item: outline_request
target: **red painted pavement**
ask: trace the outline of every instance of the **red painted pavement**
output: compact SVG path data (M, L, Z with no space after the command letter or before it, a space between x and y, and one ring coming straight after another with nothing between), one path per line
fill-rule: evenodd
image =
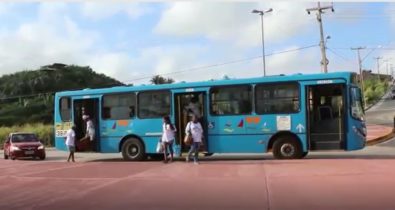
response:
M392 132L393 128L394 127L386 126L376 125L372 124L368 124L367 127L367 141L375 140L375 139L388 134Z
M166 164L158 162L98 162L72 163L41 161L12 161L0 160L0 209L71 209L75 210L100 209L220 209L353 209L395 209L395 199L393 199L395 191L395 159L305 159L286 161L275 160L221 161L202 161L200 165L181 162Z

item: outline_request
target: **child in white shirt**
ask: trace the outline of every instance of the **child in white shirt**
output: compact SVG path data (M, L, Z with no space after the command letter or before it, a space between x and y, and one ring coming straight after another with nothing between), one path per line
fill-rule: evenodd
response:
M193 140L191 147L186 158L186 160L188 163L191 156L191 155L194 151L194 162L195 164L199 164L198 161L198 156L199 148L202 142L203 134L203 129L199 121L197 116L193 115L192 117L192 121L191 121L187 124L186 129L185 131L187 135L191 135Z

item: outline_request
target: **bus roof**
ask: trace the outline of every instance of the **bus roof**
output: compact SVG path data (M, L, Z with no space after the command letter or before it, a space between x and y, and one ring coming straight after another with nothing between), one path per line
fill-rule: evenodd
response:
M195 82L182 82L169 84L153 85L123 86L119 86L107 88L93 89L86 89L67 91L57 92L56 95L57 97L66 96L82 95L93 94L102 94L118 92L143 91L169 89L194 88L212 86L232 85L254 83L259 83L282 82L292 81L315 80L322 80L340 78L344 79L348 82L350 82L350 76L355 72L330 72L332 73L308 74L279 75L271 76L250 78L236 79L230 79L214 80Z

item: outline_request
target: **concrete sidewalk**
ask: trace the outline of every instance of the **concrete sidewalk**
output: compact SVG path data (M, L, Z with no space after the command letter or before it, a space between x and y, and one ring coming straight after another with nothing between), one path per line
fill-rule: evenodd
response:
M393 127L388 126L376 125L372 124L368 124L367 127L367 145L374 145L381 142L385 141L395 136L393 132Z

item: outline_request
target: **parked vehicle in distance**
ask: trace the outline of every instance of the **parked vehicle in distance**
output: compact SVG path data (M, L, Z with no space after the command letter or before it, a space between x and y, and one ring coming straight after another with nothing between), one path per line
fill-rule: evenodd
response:
M10 133L8 137L5 141L3 148L4 148L4 159L12 158L10 159L14 160L17 158L30 157L35 158L39 158L43 161L46 157L45 148L43 144L42 144L34 133Z
M395 89L392 89L391 94L391 98L394 99L395 99Z

